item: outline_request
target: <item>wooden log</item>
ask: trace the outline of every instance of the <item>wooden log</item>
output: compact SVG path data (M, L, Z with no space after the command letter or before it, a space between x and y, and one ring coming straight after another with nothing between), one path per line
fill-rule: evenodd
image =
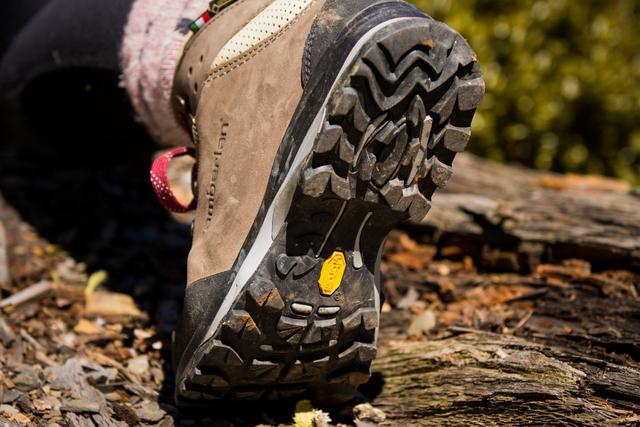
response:
M454 175L445 190L434 195L434 207L424 220L414 225L415 229L442 247L454 244L465 247L467 252L483 262L485 267L523 271L532 270L538 263L567 258L582 258L597 266L640 269L640 192L621 182L605 178L543 173L523 168L498 164L463 153L455 160ZM504 254L514 252L520 255L514 258Z
M434 206L426 219L407 227L412 237L437 246L436 259L472 256L474 268L440 274L409 256L399 259L388 253L386 280L398 292L413 288L428 293L439 324L427 341L413 342L403 335L412 316L397 309L386 314L381 333L383 344L374 365L374 380L365 390L374 405L387 414L386 426L440 425L638 425L640 421L640 296L640 193L622 182L607 179L542 173L518 167L496 164L465 154L456 160L454 176L445 191L434 196ZM508 294L507 288L518 296L494 301L476 301L479 291L489 296ZM470 312L468 325L457 310ZM392 304L403 296L387 293Z
M636 412L640 407L640 369L604 361L588 354L540 344L513 336L474 332L442 340L383 347L374 365L374 379L380 381L382 391L372 403L387 414L385 425L401 426L472 425L586 425L625 424L639 421Z

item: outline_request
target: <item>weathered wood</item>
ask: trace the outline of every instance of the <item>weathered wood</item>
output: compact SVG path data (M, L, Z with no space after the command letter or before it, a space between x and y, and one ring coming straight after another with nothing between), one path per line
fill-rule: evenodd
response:
M46 296L52 289L52 284L48 281L41 281L10 296L0 301L0 309L3 309L7 307L15 307L30 301Z
M438 241L441 247L454 244L464 246L467 252L484 261L486 267L521 270L530 270L538 263L553 259L578 258L609 267L640 268L640 193L622 182L603 178L543 173L518 167L496 164L464 153L457 158L454 165L455 172L446 190L434 195L434 207L418 227L432 238ZM510 256L514 251L520 256Z
M435 425L583 425L624 424L639 420L634 411L640 409L640 369L603 361L594 357L556 347L543 345L512 336L478 332L465 334L447 339L382 348L374 366L383 383L382 392L374 401L374 405L384 410L388 418L385 424L394 426Z
M9 270L8 249L7 251L8 245L6 235L6 231L3 223L0 219L0 288L4 286L8 286L10 279Z
M436 294L445 300L432 306L439 323L426 342L412 343L406 332L412 313L396 309L383 315L382 346L374 368L379 384L378 394L372 393L373 403L388 414L388 425L470 425L558 424L577 425L629 424L640 421L640 299L640 275L623 271L592 271L589 264L583 261L573 260L553 265L539 265L534 274L500 274L481 272L452 265L440 275L433 273L408 275L401 264L387 264L387 284L403 281L408 288L423 289L422 299L432 300ZM393 239L389 259L399 261ZM501 334L486 332L497 329ZM431 261L436 268L440 263Z

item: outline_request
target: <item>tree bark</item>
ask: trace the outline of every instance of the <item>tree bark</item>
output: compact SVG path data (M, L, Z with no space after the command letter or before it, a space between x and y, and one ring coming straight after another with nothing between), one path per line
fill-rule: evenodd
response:
M408 297L404 289L420 290L414 300L428 301L439 322L424 341L412 342L405 332L412 313L395 309L383 315L380 352L374 364L374 379L365 392L387 415L386 425L640 425L640 196L626 184L610 179L541 173L517 167L494 164L467 154L456 159L454 176L445 192L434 195L434 206L425 220L408 226L409 235L425 244L421 252L411 247L401 250L397 239L391 238L385 266L387 300L399 308ZM413 253L423 253L434 258L421 266Z
M374 370L383 382L383 391L374 401L375 406L386 412L388 418L386 424L395 426L432 425L598 425L640 422L640 415L634 414L639 404L640 370L635 367L627 367L581 353L539 344L512 336L473 332L438 341L430 341L391 347L383 347L375 363Z
M640 191L622 182L604 178L543 173L523 168L497 164L463 153L455 161L454 174L447 188L434 196L434 206L425 219L416 226L416 230L437 241L441 247L453 244L463 246L467 252L483 262L485 267L523 271L532 270L539 263L555 259L580 258L598 266L640 269Z

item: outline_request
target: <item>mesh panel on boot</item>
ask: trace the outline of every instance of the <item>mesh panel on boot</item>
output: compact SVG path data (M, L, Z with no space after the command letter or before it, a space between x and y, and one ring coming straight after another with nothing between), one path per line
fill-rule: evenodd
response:
M225 45L214 60L212 66L214 68L230 60L246 51L275 34L302 13L314 0L276 0L258 15L230 40Z

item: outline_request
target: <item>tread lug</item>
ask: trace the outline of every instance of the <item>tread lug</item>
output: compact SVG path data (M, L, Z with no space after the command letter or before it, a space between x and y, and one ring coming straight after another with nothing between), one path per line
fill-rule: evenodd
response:
M434 158L433 161L430 172L430 176L433 182L440 188L445 187L453 172L451 166L446 165L438 160Z
M449 124L446 127L444 135L444 146L448 149L455 152L461 152L465 149L471 134L470 128L462 128L454 126Z
M299 343L307 327L307 321L302 319L297 319L289 317L282 316L276 325L276 329L280 337L290 343L295 344Z
M256 306L266 310L270 313L279 313L284 309L285 304L278 290L271 281L264 279L258 279L253 282L249 288L248 293L250 298L256 305Z

